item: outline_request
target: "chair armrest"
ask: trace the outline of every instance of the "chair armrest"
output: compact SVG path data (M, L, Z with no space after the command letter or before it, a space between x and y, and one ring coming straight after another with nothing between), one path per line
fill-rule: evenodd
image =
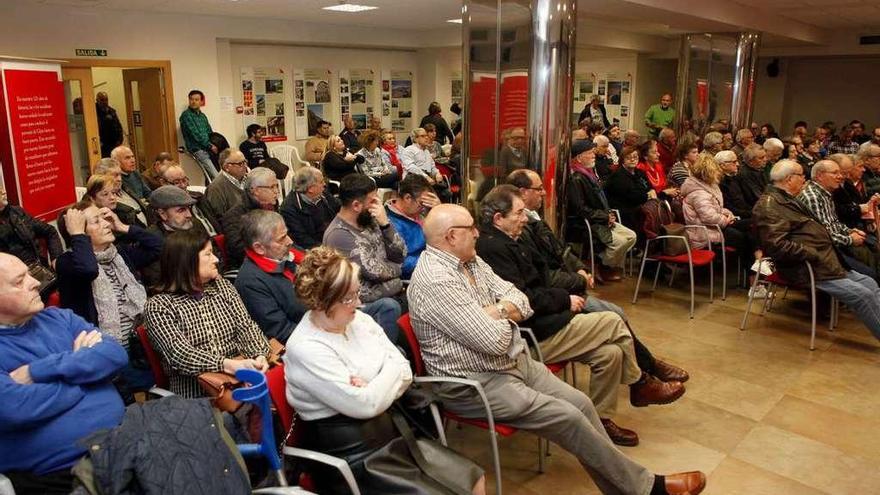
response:
M536 337L532 329L525 327L520 327L519 329L521 333L525 340L531 340L530 345L534 345L538 359L542 363L544 363L543 355ZM528 339L525 338L528 337Z
M486 415L486 419L490 430L495 431L495 420L488 399L482 386L479 382L470 379L454 377L421 376L414 378L414 383L455 383L469 386L475 389L483 405Z
M282 451L284 455L296 458L307 459L331 466L339 470L348 485L352 495L360 495L360 492L352 472L348 464L343 459L307 449L285 446Z
M148 390L148 394L152 394L161 398L173 396L176 394L166 389L158 387L152 387Z

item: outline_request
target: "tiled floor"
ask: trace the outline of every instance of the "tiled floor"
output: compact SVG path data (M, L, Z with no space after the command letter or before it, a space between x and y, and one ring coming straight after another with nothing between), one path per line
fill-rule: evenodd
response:
M621 386L618 424L636 430L642 439L639 447L621 449L653 471L661 473L698 469L708 473L707 494L722 495L863 495L880 493L880 344L850 312L842 311L838 328L828 333L827 308L820 309L816 351L809 352L809 304L804 295L791 290L785 300L778 300L771 315L759 317L755 306L745 332L738 329L746 303L745 290L730 289L727 300L709 304L698 280L696 315L692 320L687 317L688 293L683 278L671 289L664 286L652 294L643 288L638 304L630 304L634 284L632 279L601 287L596 294L625 308L639 337L657 355L690 371L686 395L671 405L635 409L629 405L627 388ZM537 443L533 435L522 433L500 440L505 494L597 494L598 490L572 456L553 445L544 475L537 473ZM495 493L487 435L484 430L449 425L450 444L486 467L490 493ZM579 366L579 386L587 384L584 366Z

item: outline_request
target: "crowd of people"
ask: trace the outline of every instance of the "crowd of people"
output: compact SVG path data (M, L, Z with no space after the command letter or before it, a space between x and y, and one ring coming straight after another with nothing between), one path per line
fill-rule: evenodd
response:
M705 476L696 470L665 476L650 472L616 447L639 445L638 432L614 423L619 385L628 385L630 403L636 407L673 403L684 394L688 372L652 354L619 306L589 293L595 284L620 281L624 258L646 236L641 221L646 203L667 200L681 211L685 223L708 227L687 232L694 247L717 246L722 237L747 264L768 255L785 280L804 284L807 260L814 269L818 288L839 298L880 338L880 295L875 217L880 196L880 128L868 137L857 120L838 133L826 123L809 136L803 121L781 139L771 125L735 130L720 121L701 137L672 131L671 96L667 95L645 115L649 138L610 122L598 98L589 103L573 136L566 195L566 238L559 238L541 216L546 184L529 163L524 129L510 129L497 156L503 184L486 186L475 212L452 203L461 143L460 126L448 124L434 102L406 148L397 144L394 132L375 128L358 132L349 118L339 136L322 120L305 146L307 165L291 172L293 187L281 201L279 183L259 126L249 126L241 146L220 149L210 141L211 127L200 108L204 96L195 89L180 120L186 146L212 180L203 194L191 191L185 170L164 152L141 173L131 149L120 144L95 166L84 197L58 217L58 230L0 199L0 390L13 406L0 411L0 448L20 455L0 457L0 468L22 492L68 493L72 467L87 451L78 440L123 421L123 408L154 383L137 330L141 326L160 358L172 393L184 398L204 397L198 376L211 372L233 374L240 369L269 370L282 346L287 400L299 414L302 445L348 460L363 493L486 493L482 467L463 456L432 442L430 460L447 473L438 478L395 416L413 380L414 353L419 351L428 375L466 378L480 383L496 420L551 440L575 456L603 494L697 494L705 487ZM470 386L443 382L433 389L445 409L465 418L484 418L483 402ZM580 390L559 379L533 357L519 327L530 327L546 363L578 362L590 368L589 388ZM600 262L595 271L570 249L568 245L591 246ZM337 478L314 467L319 488L335 494ZM408 313L420 350L412 349L398 320ZM56 290L60 308L43 306Z

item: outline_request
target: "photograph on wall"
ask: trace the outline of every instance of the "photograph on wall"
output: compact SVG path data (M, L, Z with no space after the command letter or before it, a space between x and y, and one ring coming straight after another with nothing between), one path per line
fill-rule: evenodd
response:
M460 72L453 73L453 78L451 81L451 91L450 95L452 103L457 103L461 104L463 99L463 83Z
M295 117L294 125L296 140L304 140L315 133L318 121L331 118L331 107L333 100L331 89L332 71L325 69L294 69L294 87L298 90L294 91Z
M604 94L603 103L604 101L608 120L612 122L616 122L624 129L628 129L630 124L631 88L631 74L615 74L610 73L604 74L604 78L600 82L599 91Z
M286 76L283 69L277 68L255 67L242 67L241 72L242 104L242 122L245 127L256 123L265 129L264 141L286 141L287 137L284 122L284 103L286 96L285 92L287 86L283 80ZM269 126L270 120L274 125Z
M392 80L392 98L399 99L412 97L412 84L411 80Z
M621 95L622 81L608 81L607 85L606 97L609 105L621 105Z
M339 70L340 85L339 89L341 102L340 113L343 119L347 114L352 117L356 129L366 129L367 123L372 115L372 108L376 100L378 99L373 81L375 77L375 71L368 69L361 69L354 68ZM363 120L357 117L362 114Z
M367 125L367 114L352 114L351 116L355 125L355 128L360 129L366 129Z

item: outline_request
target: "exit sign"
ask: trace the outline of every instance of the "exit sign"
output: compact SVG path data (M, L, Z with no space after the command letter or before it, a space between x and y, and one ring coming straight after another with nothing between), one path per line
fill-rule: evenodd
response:
M107 49L75 49L76 56L93 57L107 57Z

